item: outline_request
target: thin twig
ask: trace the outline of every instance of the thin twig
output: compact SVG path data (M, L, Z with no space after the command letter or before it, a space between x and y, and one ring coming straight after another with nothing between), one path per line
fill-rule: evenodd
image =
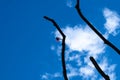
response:
M104 43L111 47L113 49L120 55L120 50L109 41L103 37L101 33L98 31L97 30L88 20L84 17L79 7L79 0L77 0L77 3L75 7L79 15L88 25L100 38L104 41Z
M66 36L65 35L57 24L54 20L46 16L44 16L44 18L53 23L54 27L55 26L62 36L63 37L62 42L62 53L61 51L62 62L63 74L64 80L68 80L67 75L66 69L65 58L65 40Z
M90 57L90 59L97 70L101 75L102 76L103 76L105 80L110 80L109 76L104 73L97 63L93 57Z

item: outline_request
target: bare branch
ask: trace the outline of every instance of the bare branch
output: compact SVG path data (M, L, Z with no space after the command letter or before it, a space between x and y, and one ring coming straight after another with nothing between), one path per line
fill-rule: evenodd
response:
M55 26L62 36L64 39L65 36L61 29L60 28L54 20L46 16L44 16L44 18L52 22L54 26Z
M110 80L109 76L104 73L97 63L93 57L90 57L90 59L93 64L97 70L101 75L102 76L103 76L105 80Z
M102 36L102 34L98 31L97 30L88 20L84 17L79 7L79 0L77 0L77 3L75 7L79 15L88 25L100 38L104 41L104 43L111 47L113 49L120 55L120 50L110 42Z
M64 80L68 80L67 75L66 69L65 58L65 40L66 36L65 35L57 24L54 20L46 16L44 16L44 18L53 23L54 27L55 26L62 36L63 37L62 42L62 50L61 54L62 62L63 74Z

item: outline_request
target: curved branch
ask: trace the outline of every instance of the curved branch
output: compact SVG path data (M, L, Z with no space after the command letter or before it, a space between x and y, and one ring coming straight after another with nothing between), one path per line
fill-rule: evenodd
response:
M63 74L64 80L68 80L67 75L66 69L65 58L65 40L66 36L65 35L57 24L54 20L46 16L44 16L45 19L53 23L54 27L55 26L62 36L63 37L62 42L62 53L61 51L62 62Z
M120 50L114 45L109 41L103 37L101 33L98 31L97 30L88 20L84 17L79 7L79 0L77 0L77 3L75 7L79 15L88 25L100 38L104 41L104 43L111 47L113 49L120 55Z
M110 80L109 76L104 73L97 63L93 57L90 57L90 59L93 64L99 73L103 76L105 80Z

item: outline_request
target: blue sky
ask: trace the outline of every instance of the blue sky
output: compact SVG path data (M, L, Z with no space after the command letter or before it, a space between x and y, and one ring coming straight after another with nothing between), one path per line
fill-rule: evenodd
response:
M115 51L103 43L80 18L75 8L76 0L1 0L0 3L0 60L0 80L63 80L62 73L60 50L61 42L57 42L54 37L60 35L56 31L55 27L49 22L42 18L46 15L54 19L55 19L62 29L67 36L66 45L66 58L68 75L70 80L79 80L77 79L86 80L97 80L95 79L104 80L98 73L90 62L89 60L89 56L93 56L99 63L104 71L109 74L112 80L119 80L119 72L120 74L119 67L120 67L119 56ZM120 13L119 11L120 7L119 5L120 1L118 0L81 0L81 9L83 13L100 32L110 41L116 46L120 49L120 34L119 36L120 30ZM84 45L81 44L84 42Z

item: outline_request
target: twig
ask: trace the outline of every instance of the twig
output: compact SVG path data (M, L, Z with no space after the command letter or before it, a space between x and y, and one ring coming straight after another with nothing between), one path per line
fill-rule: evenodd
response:
M65 58L65 40L66 36L65 35L57 24L54 20L46 16L44 16L44 18L53 23L54 27L55 26L62 36L63 37L62 42L62 53L61 51L62 62L63 74L64 80L68 80L67 75L66 69Z
M102 76L103 76L105 80L110 80L109 76L104 73L97 63L93 57L90 57L90 59L97 70L101 75Z
M98 31L97 30L88 20L84 17L79 7L79 0L77 0L77 3L75 7L79 15L88 25L100 38L104 41L104 43L111 47L113 49L120 55L120 50L110 42L102 36L102 34Z

